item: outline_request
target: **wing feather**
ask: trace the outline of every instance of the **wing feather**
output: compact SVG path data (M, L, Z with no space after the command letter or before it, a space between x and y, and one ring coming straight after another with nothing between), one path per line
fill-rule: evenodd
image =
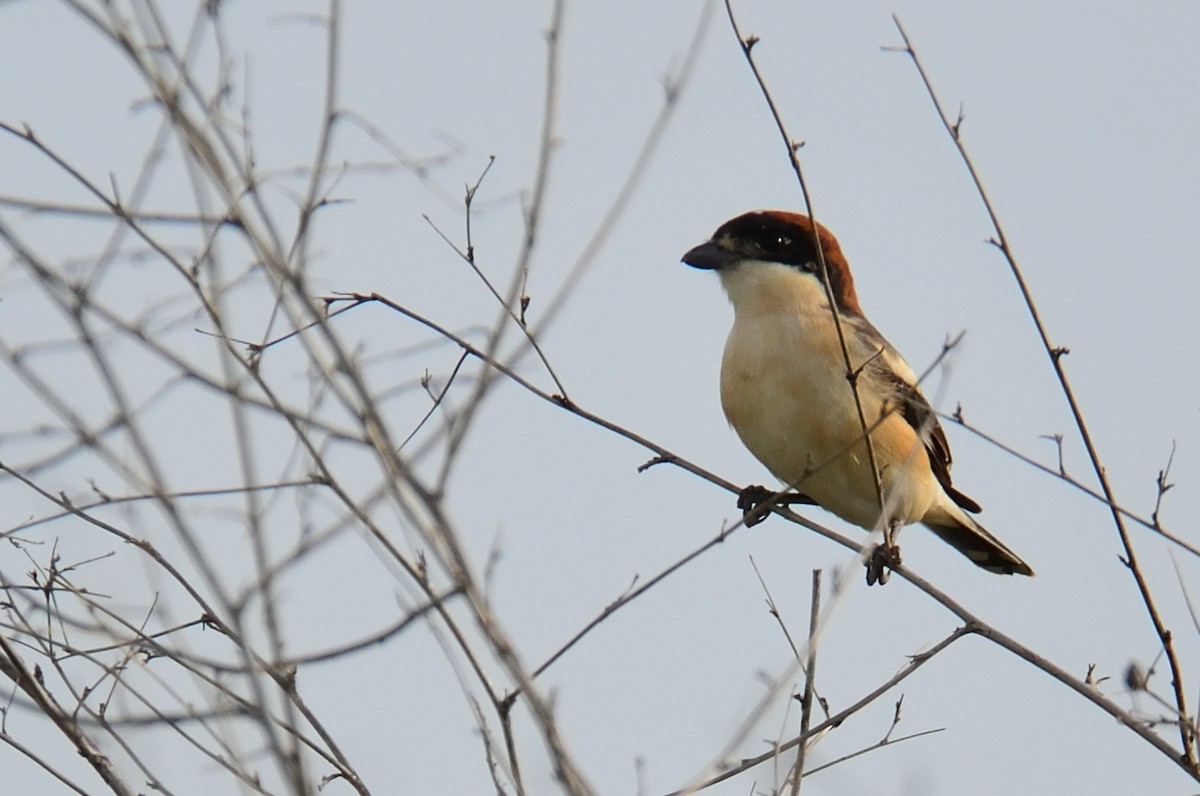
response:
M977 514L982 510L980 504L952 486L951 471L953 460L948 441L935 412L916 384L917 378L912 369L899 353L864 317L850 319L864 333L863 337L874 341L877 355L872 358L867 366L873 379L891 388L891 397L897 411L916 432L924 444L933 473L949 497L964 510Z

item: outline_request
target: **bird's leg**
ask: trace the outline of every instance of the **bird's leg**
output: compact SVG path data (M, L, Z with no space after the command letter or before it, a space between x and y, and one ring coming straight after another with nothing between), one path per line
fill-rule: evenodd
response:
M900 524L897 520L890 520L884 527L884 541L872 550L866 561L866 579L869 586L878 583L882 585L886 584L890 576L888 571L898 568L902 563L900 549L895 542L895 535L899 532Z
M750 527L759 523L765 519L769 511L770 506L781 505L817 505L815 500L801 493L795 492L784 493L778 499L772 500L777 493L761 485L748 485L738 494L737 507L743 511L745 526Z

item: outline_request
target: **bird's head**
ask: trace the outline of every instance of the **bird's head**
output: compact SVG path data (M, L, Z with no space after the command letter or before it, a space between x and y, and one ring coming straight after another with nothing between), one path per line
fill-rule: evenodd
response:
M749 302L759 306L779 300L824 300L824 288L817 249L818 239L828 274L831 290L840 313L861 316L861 310L848 264L834 235L828 230L805 215L779 210L763 210L745 213L722 224L708 241L689 250L681 259L688 265L717 272L736 309Z

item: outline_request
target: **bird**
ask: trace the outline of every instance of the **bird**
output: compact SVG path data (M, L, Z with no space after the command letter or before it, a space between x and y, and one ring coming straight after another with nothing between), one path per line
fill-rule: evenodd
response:
M734 320L724 348L720 372L720 395L723 412L743 444L771 473L795 491L784 499L762 486L748 486L738 499L749 525L766 517L763 502L813 503L852 524L868 529L883 529L885 541L867 561L867 582L884 582L901 561L893 539L900 527L919 522L979 567L1000 574L1034 575L1034 569L971 516L981 511L980 505L951 484L952 458L947 438L910 365L867 319L860 304L847 260L834 234L808 216L780 209L746 212L722 224L711 237L682 256L683 264L716 273L733 307ZM870 431L871 451L865 442L864 428Z

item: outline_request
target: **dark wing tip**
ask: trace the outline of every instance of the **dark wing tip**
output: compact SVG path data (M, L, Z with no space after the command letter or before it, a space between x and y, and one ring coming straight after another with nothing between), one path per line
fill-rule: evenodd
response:
M978 524L971 521L971 525L960 524L951 521L944 524L923 523L932 531L979 567L997 574L1017 574L1034 577L1035 572L1029 565Z
M942 483L943 489L952 500L960 507L967 511L977 514L982 511L982 507L977 502L954 487L949 482L949 474Z

